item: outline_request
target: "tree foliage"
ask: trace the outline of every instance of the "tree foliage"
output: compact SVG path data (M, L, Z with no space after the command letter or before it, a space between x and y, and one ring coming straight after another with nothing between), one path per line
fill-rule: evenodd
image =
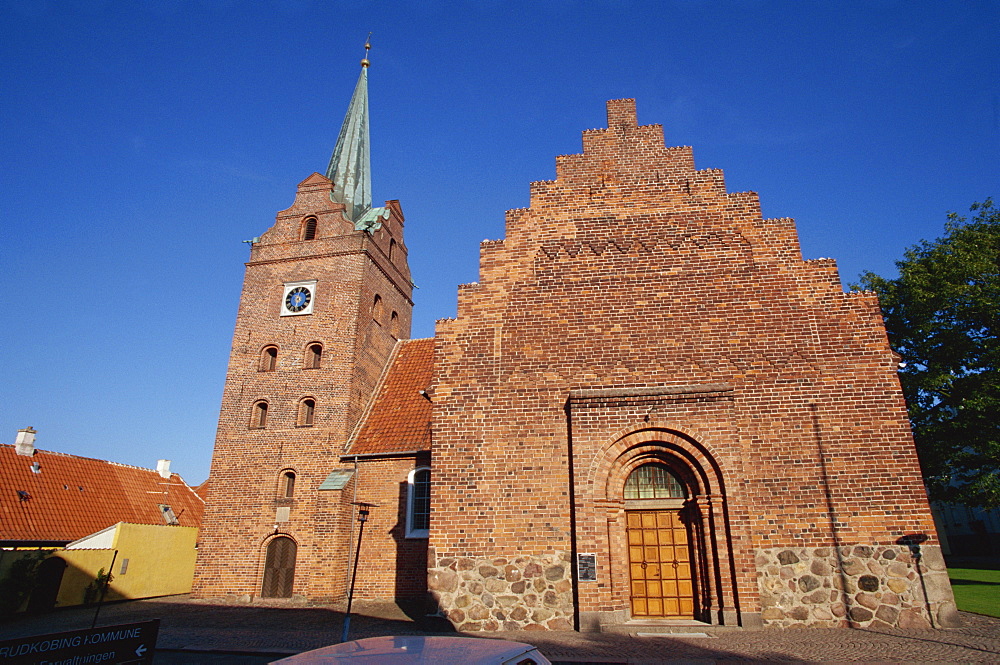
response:
M22 556L11 564L6 575L0 581L0 616L6 616L16 613L29 597L36 586L40 566L42 562L52 552L48 550L39 550Z
M889 280L867 271L860 277L860 287L878 293L891 345L902 357L900 377L926 482L933 498L987 507L1000 506L1000 349L997 337L1000 312L1000 212L991 199L971 205L973 220L949 212L944 236L932 242L924 241L906 250L903 259L896 263L900 277Z

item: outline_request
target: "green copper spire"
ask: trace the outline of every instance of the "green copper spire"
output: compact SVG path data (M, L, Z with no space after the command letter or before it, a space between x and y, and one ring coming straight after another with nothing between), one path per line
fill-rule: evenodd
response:
M369 63L367 56L370 44L366 42L365 47L366 51L365 58L361 60L362 69L354 91L325 176L335 184L331 199L335 202L345 204L347 217L354 222L356 229L372 231L381 227L381 219L388 218L389 212L386 208L372 208L369 121L367 75Z

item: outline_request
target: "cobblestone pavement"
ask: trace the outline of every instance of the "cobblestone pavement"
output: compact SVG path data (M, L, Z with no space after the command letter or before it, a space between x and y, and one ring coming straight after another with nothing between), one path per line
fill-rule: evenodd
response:
M925 662L1000 663L1000 620L962 612L963 628L945 630L777 629L747 630L735 628L694 628L690 631L708 633L708 637L531 631L496 633L489 636L531 643L556 663L715 663L760 661L814 663L847 662ZM99 625L112 625L161 618L156 665L198 664L256 665L277 657L335 643L340 637L343 615L336 606L317 606L276 602L246 604L192 600L187 595L110 604L101 609ZM412 618L394 604L355 601L350 639L389 634L448 634L448 625L429 622L423 617ZM0 623L0 639L89 628L95 609L70 608L39 616L20 617Z

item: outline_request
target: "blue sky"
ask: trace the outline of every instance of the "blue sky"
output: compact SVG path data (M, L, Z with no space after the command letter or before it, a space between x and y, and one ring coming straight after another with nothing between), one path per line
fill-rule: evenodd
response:
M274 1L0 1L0 288L3 324L0 334L0 441L12 444L17 428L35 426L40 448L152 467L163 457L192 484L207 477L247 247L242 241L261 234L291 202L297 183L326 166L357 76L365 37L372 30L370 85L374 200L399 199L407 218L406 241L416 284L414 336L432 336L435 319L455 315L456 284L477 280L479 240L503 237L504 210L528 205L529 182L554 178L554 156L581 151L581 130L605 125L605 99L636 97L640 124L663 123L667 145L692 145L698 168L722 168L730 191L759 191L765 216L796 218L805 258L834 257L846 284L866 269L890 276L905 247L941 235L946 214L1000 192L1000 2L572 1L392 2Z

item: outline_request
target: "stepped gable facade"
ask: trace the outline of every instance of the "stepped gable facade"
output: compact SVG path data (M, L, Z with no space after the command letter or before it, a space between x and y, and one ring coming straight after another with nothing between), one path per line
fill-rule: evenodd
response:
M482 244L480 282L460 287L457 319L439 322L436 337L433 433L433 516L429 560L431 588L456 624L469 629L508 626L511 615L549 627L590 626L642 617L685 616L722 624L897 624L925 620L919 577L923 576L936 622L951 620L954 610L888 341L874 294L843 292L833 260L803 261L792 219L763 219L755 193L727 193L721 170L696 170L690 147L665 148L661 125L638 126L633 99L608 102L608 128L583 132L583 154L558 157L556 180L532 183L530 208L508 212L506 239ZM908 543L921 536L924 571L917 574ZM640 486L655 474L663 475L663 491ZM491 606L500 594L502 620Z
M919 470L891 351L874 295L843 292L833 260L802 261L792 219L763 220L756 193L727 193L721 170L695 170L691 148L665 146L660 125L638 126L633 99L608 102L608 128L584 131L584 153L558 157L556 180L532 183L530 208L508 211L506 238L481 244L480 282L459 287L458 318L439 321L434 339L409 340L411 293L400 206L392 200L382 209L349 197L337 155L368 153L342 143L367 140L367 88L361 104L357 88L327 176L315 174L301 184L295 202L253 246L240 305L212 469L195 583L196 596L345 598L357 550L359 511L366 511L355 597L424 598L460 630L597 629L629 621L693 620L722 625L952 626L957 617Z

